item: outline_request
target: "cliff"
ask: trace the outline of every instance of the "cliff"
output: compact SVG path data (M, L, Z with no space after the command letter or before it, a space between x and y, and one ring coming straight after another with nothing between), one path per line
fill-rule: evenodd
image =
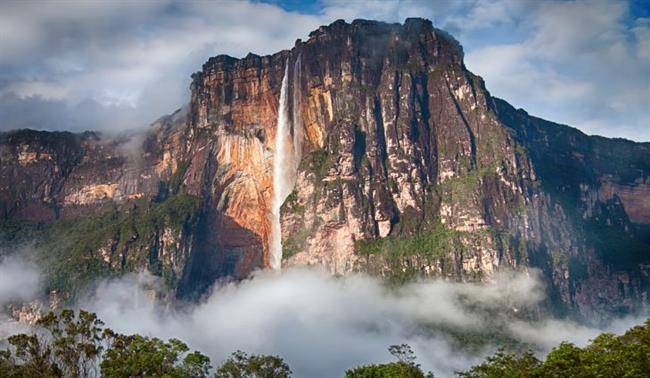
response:
M100 274L113 274L145 267L167 278L180 297L199 295L217 279L242 278L257 268L271 268L280 236L283 266L319 264L338 275L361 270L398 282L422 276L441 276L456 280L489 280L499 269L542 269L556 311L573 310L584 316L610 311L628 311L648 301L650 262L650 144L587 136L574 129L538 119L489 95L481 78L466 70L459 42L424 19L408 19L403 25L357 20L350 24L341 21L319 28L289 50L262 57L251 54L242 59L225 56L212 57L193 78L190 106L155 122L145 137L104 138L98 135L20 131L3 134L0 141L0 203L5 243L19 243L36 235L45 244L64 233L75 252L58 252L77 262L82 282ZM51 288L72 287L78 279L51 279ZM67 274L67 268L53 264L53 276ZM50 252L48 259L56 262L62 258ZM273 165L281 145L283 158Z

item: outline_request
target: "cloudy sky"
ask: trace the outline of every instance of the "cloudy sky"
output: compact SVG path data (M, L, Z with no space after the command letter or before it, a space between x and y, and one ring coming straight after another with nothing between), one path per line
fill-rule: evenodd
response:
M144 127L160 115L170 113L188 100L189 77L208 57L224 53L239 57L251 52L265 54L291 47L297 38L305 38L311 30L338 19L364 18L398 22L413 16L430 18L436 26L452 33L465 47L467 67L485 79L490 92L535 115L577 127L589 134L622 137L642 141L650 141L650 4L648 0L611 1L441 0L391 0L377 1L323 0L310 3L294 0L189 2L167 1L99 2L0 1L0 130L24 127L79 130L87 129L116 130Z

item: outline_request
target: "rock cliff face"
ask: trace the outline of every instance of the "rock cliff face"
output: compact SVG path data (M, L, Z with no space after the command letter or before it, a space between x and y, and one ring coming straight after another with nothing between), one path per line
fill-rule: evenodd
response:
M292 157L282 179L294 188L282 206L280 216L284 266L319 263L337 275L360 270L398 281L420 276L441 276L459 280L489 280L498 269L542 269L556 310L576 310L585 317L606 310L625 311L648 301L650 262L650 144L587 136L574 129L538 119L489 95L481 78L464 68L462 47L450 36L422 19L409 19L402 25L359 20L349 24L341 21L319 28L289 50L262 57L250 54L241 60L226 56L212 57L193 78L191 102L186 108L157 121L145 137L103 138L99 135L21 131L4 134L0 144L0 213L5 221L5 241L15 243L34 235L52 239L52 230L94 229L98 221L104 231L85 243L86 235L71 237L87 275L128 271L144 266L166 277L181 297L199 294L218 278L247 276L253 269L270 267L275 146L283 78L289 140L286 152ZM52 280L52 288L59 288L61 280Z

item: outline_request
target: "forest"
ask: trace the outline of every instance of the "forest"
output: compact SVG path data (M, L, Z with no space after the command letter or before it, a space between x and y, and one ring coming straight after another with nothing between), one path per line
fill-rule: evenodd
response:
M250 354L237 350L218 367L213 367L209 357L198 351L192 351L183 341L176 339L163 340L136 334L130 335L119 334L109 328L92 312L65 309L57 312L51 312L39 319L30 333L16 334L1 342L4 349L0 350L0 377L133 377L285 378L293 376L289 363L279 356ZM642 377L650 371L650 318L644 324L635 326L618 336L610 333L602 333L583 348L563 341L541 359L531 350L513 354L502 349L466 371L459 371L455 373L460 378L532 377ZM394 358L393 362L352 367L341 374L348 378L429 378L435 376L435 372L425 372L417 362L417 357L408 344L390 345L387 349Z

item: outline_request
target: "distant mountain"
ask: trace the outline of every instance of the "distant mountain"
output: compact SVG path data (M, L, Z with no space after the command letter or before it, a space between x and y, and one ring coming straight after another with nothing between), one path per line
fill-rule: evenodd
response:
M423 19L409 19L402 25L363 20L339 21L319 28L292 48L264 57L251 54L242 59L221 55L210 59L193 77L190 106L155 122L141 142L136 137L107 138L95 133L78 134L24 130L0 134L0 212L5 247L33 240L48 274L48 289L70 294L93 278L146 268L163 277L182 299L198 296L218 279L246 277L253 269L288 265L321 264L335 274L363 271L399 282L422 276L441 276L456 280L489 280L499 269L541 269L554 312L571 311L584 317L627 311L648 303L650 272L650 144L588 136L575 129L542 120L489 95L481 78L465 69L461 45L452 37Z

